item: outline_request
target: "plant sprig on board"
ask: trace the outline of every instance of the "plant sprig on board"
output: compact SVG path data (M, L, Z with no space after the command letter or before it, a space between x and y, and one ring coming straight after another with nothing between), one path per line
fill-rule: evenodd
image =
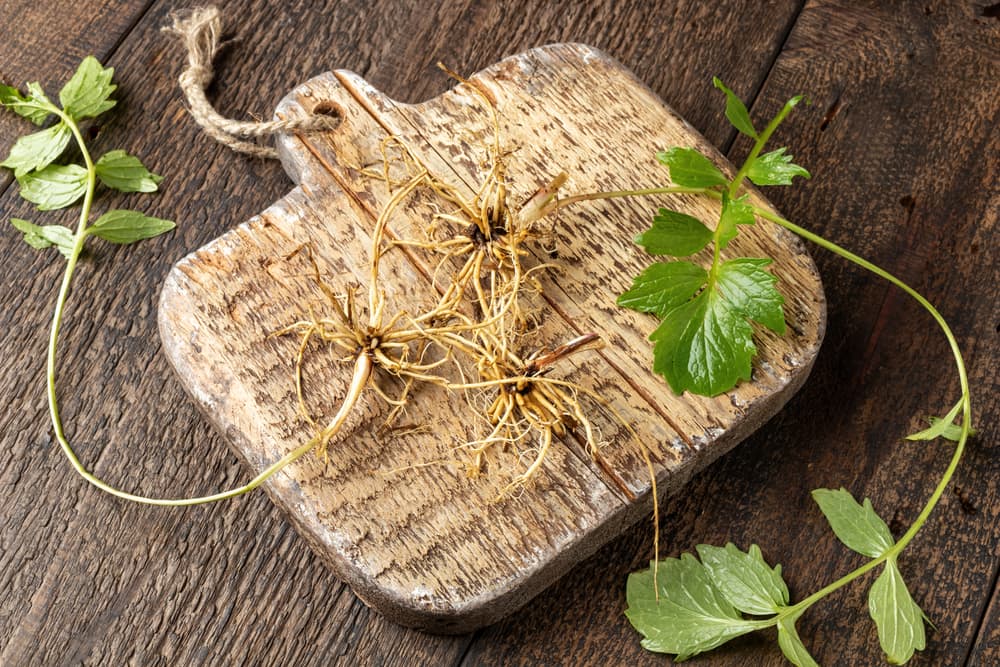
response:
M644 638L641 645L652 651L676 654L678 661L715 648L737 636L765 628L776 627L779 647L790 662L801 667L816 665L794 627L798 618L818 600L875 569L881 570L869 589L869 611L888 662L901 665L926 646L925 615L906 587L897 558L924 525L954 473L972 430L970 394L965 366L956 339L939 312L919 293L881 268L770 211L751 205L741 189L744 177L759 185L790 185L794 176L810 176L783 148L761 153L769 137L802 97L792 98L759 134L743 102L717 79L713 82L726 96L726 116L737 130L755 140L750 155L730 180L705 156L691 148L674 148L657 155L669 168L674 186L642 191L608 193L613 196L679 192L704 194L723 202L714 231L692 217L660 208L651 228L635 240L653 255L691 256L712 243L712 259L708 268L689 261L659 262L644 270L619 300L620 305L658 316L662 323L650 337L654 343L654 371L664 376L674 391L714 395L729 390L741 379L749 379L754 348L750 320L781 333L785 325L774 277L763 269L771 261L765 258L722 259L722 252L743 226L764 218L882 277L906 292L931 314L947 338L957 366L962 397L943 418L930 417L930 427L907 437L911 440L941 439L955 443L951 461L921 513L897 540L867 498L860 503L846 490L816 489L812 495L839 541L868 560L852 571L793 605L779 565L771 569L755 544L746 552L729 543L724 548L698 545L699 560L689 554L659 562L658 567L630 575L627 587L627 617Z

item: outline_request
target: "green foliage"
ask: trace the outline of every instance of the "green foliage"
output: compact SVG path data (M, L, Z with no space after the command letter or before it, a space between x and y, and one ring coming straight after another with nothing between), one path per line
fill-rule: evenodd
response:
M780 564L772 569L764 560L758 545L752 545L747 553L742 551L730 542L723 548L706 545L698 545L697 550L702 563L716 586L733 606L743 613L755 615L766 615L777 612L789 602L789 591L781 576Z
M926 521L953 474L971 429L968 380L955 337L935 308L912 288L879 267L763 208L754 207L741 189L744 177L758 185L790 185L795 176L810 177L783 148L760 154L769 137L802 97L791 98L759 134L754 127L744 104L716 78L713 84L726 95L726 116L738 131L755 139L754 147L733 179L728 179L702 154L691 148L675 148L656 154L678 187L661 192L701 193L721 203L717 225L708 239L708 226L690 216L660 208L651 228L635 240L652 255L690 256L712 243L713 257L707 268L692 260L657 262L642 271L618 300L618 305L657 316L661 321L650 337L654 343L653 366L677 394L686 391L712 396L731 389L738 381L750 379L754 347L751 321L782 334L785 330L783 302L765 258L721 257L742 226L755 223L757 217L765 218L881 276L913 297L937 320L953 349L963 396L943 418L929 417L930 427L908 436L910 440L946 439L957 443L952 461L923 511L897 542L867 497L860 503L845 489L817 489L811 493L839 541L867 559L865 564L793 605L779 565L771 569L755 544L745 553L729 543L725 547L697 546L700 561L689 555L660 562L658 578L652 569L630 575L627 591L629 620L642 635L644 648L677 655L677 661L714 648L733 638L761 628L776 627L779 647L789 662L800 667L817 667L794 627L804 611L834 591L872 571L882 567L869 592L869 610L888 662L901 665L926 646L925 616L907 588L896 559Z
M890 664L904 664L912 657L915 651L925 649L926 641L923 613L912 597L905 584L894 557L886 560L884 570L872 586L869 593L869 612L877 627L880 644Z
M52 112L52 105L37 82L28 84L29 95L24 96L17 89L0 83L0 104L12 111L28 119L36 125L42 125L46 119Z
M655 263L646 268L635 280L632 288L620 296L617 301L618 305L642 312L652 313L662 318L675 309L685 304L707 282L708 272L698 265L685 261Z
M657 159L669 168L670 179L677 185L692 187L709 187L727 185L729 182L719 169L713 164L711 160L695 149L676 147L656 154Z
M740 132L754 139L758 139L758 134L753 125L746 107L742 100L737 96L727 87L723 83L718 77L713 77L713 85L720 90L726 95L726 102L725 115L732 125Z
M108 187L126 192L155 192L162 178L148 170L137 158L119 150L110 151L93 164L78 125L79 120L94 117L112 108L116 103L109 97L117 87L112 83L113 69L103 67L94 57L86 57L59 93L61 108L52 102L37 83L29 83L27 96L9 85L0 85L0 104L39 126L54 114L59 121L49 128L23 136L16 141L9 155L0 165L13 170L18 182L22 198L36 205L39 211L62 209L84 200L76 233L63 226L55 225L40 226L22 219L12 219L12 224L30 246L40 249L54 246L73 264L86 236L93 235L115 243L128 243L158 235L173 228L172 222L146 216L138 212L118 210L107 213L88 226L95 185L98 179ZM84 164L55 164L75 136Z
M907 436L907 440L933 440L940 437L957 443L961 439L962 433L962 427L954 423L962 407L963 402L961 400L942 418L931 416L927 418L930 424L928 428ZM968 432L970 436L976 435L976 430L970 427Z
M643 636L642 645L650 651L675 654L677 662L712 649L738 636L760 629L777 626L779 630L779 644L787 656L791 651L803 665L815 665L795 631L794 623L801 612L788 605L789 593L778 566L772 568L766 563L758 546L753 544L745 553L731 543L722 548L699 544L697 549L701 562L689 554L682 554L680 558L660 560L656 574L652 568L630 575L626 591L628 606L625 613L631 623ZM746 618L743 613L765 618Z
M174 228L175 224L171 221L146 216L136 211L124 210L112 210L99 217L89 229L89 233L110 242L118 244L128 244L140 240L154 237Z
M157 190L162 177L149 171L138 158L132 156L121 150L113 150L103 155L95 164L97 176L105 186L124 192L136 192L151 193Z
M642 644L644 648L656 652L676 654L679 661L712 649L734 638L765 626L758 622L744 619L716 586L709 571L690 554L684 554L678 559L667 559L660 562L657 583L658 589L654 587L653 568L630 575L627 584L628 607L625 613L630 622L644 637Z
M819 667L818 663L812 658L798 634L795 624L796 618L784 617L777 622L778 636L778 644L783 654L787 660L798 667Z
M95 117L112 108L116 103L110 96L118 87L111 83L114 72L113 68L104 68L94 56L87 56L81 63L72 77L61 90L59 96L63 109L71 118L78 120Z
M695 218L689 215L661 208L655 217L651 228L636 237L635 242L646 249L648 253L655 255L667 255L682 257L696 253L705 247L713 238L713 232Z
M55 225L39 226L26 220L16 218L12 218L11 223L18 230L22 232L24 241L33 248L40 249L56 247L63 256L68 258L73 250L74 240L73 231L66 227Z
M747 203L748 199L747 194L737 199L732 199L727 192L723 191L722 196L722 209L718 229L718 239L720 251L725 249L729 242L738 235L738 225L755 225L755 217L752 207Z
M37 205L38 210L52 210L64 208L73 204L86 194L88 183L88 169L75 164L63 165L52 164L40 170L24 174L18 178L22 198Z
M755 184L760 186L775 185L791 185L794 176L800 176L807 179L811 177L808 171L802 167L791 162L793 156L785 152L787 148L783 147L759 156L755 159L747 171L747 177Z
M772 260L747 258L740 258L720 263L710 272L688 262L655 263L636 278L630 290L618 297L619 305L646 312L652 312L662 319L661 324L650 336L654 343L654 371L663 376L677 394L687 391L713 396L732 388L738 380L750 378L752 358L756 351L749 321L756 321L781 334L785 329L782 305L784 299L774 286L775 277L763 269Z
M6 159L0 163L0 167L7 167L14 171L15 177L19 178L33 171L43 169L60 157L72 138L72 132L69 126L61 122L47 129L20 137L15 143Z
M838 490L820 489L812 490L812 495L840 541L850 549L871 558L878 558L890 550L895 543L887 525L875 512L869 499L865 497L863 504L859 504L848 491L842 488Z

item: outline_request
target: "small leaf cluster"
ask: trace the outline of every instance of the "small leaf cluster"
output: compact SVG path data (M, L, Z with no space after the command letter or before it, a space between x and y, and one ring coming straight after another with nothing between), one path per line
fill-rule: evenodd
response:
M926 643L923 613L910 594L898 568L896 543L884 520L876 514L869 499L865 498L860 505L848 491L842 488L838 490L821 489L813 490L812 495L840 541L851 550L869 558L884 560L884 568L869 591L869 612L876 625L881 646L891 664L902 664L908 661L917 650L924 650Z
M90 157L80 131L80 122L100 115L116 104L110 97L117 87L112 82L113 68L104 68L94 57L86 57L59 94L59 105L53 103L37 82L28 83L26 95L11 86L0 84L0 105L43 127L53 116L56 122L45 129L20 137L0 165L13 171L20 187L20 195L41 211L64 209L84 199L84 213L87 214L97 180L107 188L124 192L155 193L162 178L148 170L139 159L121 150L110 150L94 162ZM67 259L77 251L86 236L92 235L113 243L124 244L155 236L173 229L175 223L129 210L112 210L102 215L90 225L84 218L76 234L62 225L40 225L28 220L11 219L13 226L22 233L24 241L35 248L55 247ZM57 163L75 137L85 164Z
M794 622L802 612L789 605L789 590L781 575L781 566L769 567L756 544L744 552L731 543L723 547L699 545L697 550L700 561L690 554L660 562L656 590L653 585L653 569L631 574L627 584L628 608L625 613L632 624L644 637L642 646L651 651L675 654L678 662L713 649L738 636L769 627L777 627L780 646L787 658L800 667L816 665L797 634Z
M661 208L649 228L634 240L652 255L685 258L711 247L714 255L707 270L699 263L679 259L654 263L633 279L632 287L618 298L618 305L656 315L662 322L650 336L654 344L654 371L663 376L675 393L691 392L712 397L733 388L741 380L750 380L753 357L756 353L751 322L755 322L781 335L786 331L782 296L775 287L776 278L766 270L771 259L742 257L722 261L721 253L738 234L739 226L755 224L756 216L748 195L738 194L744 177L758 185L790 185L794 176L810 177L808 171L793 163L785 148L759 154L772 132L801 98L792 98L762 133L756 132L744 103L717 79L714 84L726 94L726 115L736 129L755 140L754 148L738 173L730 179L704 154L691 147L675 147L657 154L657 159L668 168L672 183L691 192L702 192L721 200L720 214L714 229L688 214Z
M799 667L817 666L797 633L794 623L818 597L789 605L789 591L781 575L781 566L770 567L755 544L746 553L729 543L724 548L705 545L696 547L700 561L689 554L660 562L656 589L653 569L631 574L627 586L628 608L625 613L634 627L643 635L642 646L651 651L676 654L678 661L715 648L738 636L769 627L776 627L779 647L788 660ZM859 504L847 490L818 489L811 493L839 540L853 551L883 564L882 571L869 591L869 612L875 623L882 648L891 664L903 664L926 645L924 615L908 591L897 564L897 546L885 522L878 516L867 498Z

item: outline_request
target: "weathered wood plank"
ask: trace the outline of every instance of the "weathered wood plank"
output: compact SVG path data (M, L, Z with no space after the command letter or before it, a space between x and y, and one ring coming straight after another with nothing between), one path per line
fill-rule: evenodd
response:
M545 278L539 325L526 345L549 350L583 333L596 332L619 348L614 355L589 354L555 377L577 382L609 405L583 401L610 464L608 480L582 450L571 456L561 447L535 483L500 504L493 501L535 443L514 442L501 471L478 483L444 471L438 462L456 458L455 447L485 436L468 396L417 385L405 419L428 430L410 436L380 436L378 426L392 408L369 394L360 405L363 421L353 420L332 445L329 464L295 463L266 486L316 549L363 599L397 622L443 631L467 630L512 612L574 563L622 530L623 512L634 521L648 512L649 479L640 448L650 448L663 492L675 492L692 473L726 451L774 413L806 378L823 332L823 292L808 256L790 236L763 222L748 230L733 251L772 258L789 296L789 320L795 335L763 340L754 381L741 386L734 395L708 400L670 396L664 383L650 374L647 338L657 323L650 317L623 317L607 306L648 260L627 241L647 225L633 210L588 217L565 211L554 224L557 259L541 248L524 269L551 264L559 274ZM329 310L312 278L301 248L307 246L338 294L355 282L367 293L372 228L395 193L366 171L379 171L387 132L410 147L414 158L446 182L465 188L470 201L486 176L484 147L493 139L489 112L463 87L413 107L400 108L355 76L320 76L299 87L279 108L279 114L297 116L319 109L340 108L343 120L334 132L282 141L283 160L302 186L252 222L219 239L178 264L163 289L159 320L166 352L193 396L256 474L310 436L297 414L290 369L298 342L275 343L268 335L308 313ZM589 47L557 44L507 59L470 79L496 100L512 212L565 166L578 193L618 187L614 179L642 182L664 175L651 159L618 173L638 153L672 145L708 145L619 65ZM436 302L434 254L394 249L382 250L380 284L387 294L386 320L402 311L418 316ZM411 196L386 227L392 238L422 240L426 224L448 207L428 187ZM317 421L328 421L346 390L351 368L331 361L311 364L308 372L326 410ZM718 208L679 196L663 204L710 220L718 217ZM630 502L623 506L614 482L627 480ZM478 377L471 363L454 380ZM605 99L602 86L615 91L614 100Z

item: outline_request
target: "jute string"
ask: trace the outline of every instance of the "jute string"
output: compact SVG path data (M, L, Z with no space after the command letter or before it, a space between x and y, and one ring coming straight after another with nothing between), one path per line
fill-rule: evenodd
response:
M205 90L214 77L212 62L218 49L221 26L220 12L216 7L210 6L196 9L184 15L174 15L172 25L164 27L162 31L174 34L180 37L187 52L188 65L179 78L179 84L189 104L191 115L210 137L234 150L261 158L276 159L278 155L275 149L242 139L249 137L261 137L296 131L320 131L334 129L339 123L339 119L325 115L317 115L301 118L282 119L264 122L250 122L228 119L219 114L206 97Z

